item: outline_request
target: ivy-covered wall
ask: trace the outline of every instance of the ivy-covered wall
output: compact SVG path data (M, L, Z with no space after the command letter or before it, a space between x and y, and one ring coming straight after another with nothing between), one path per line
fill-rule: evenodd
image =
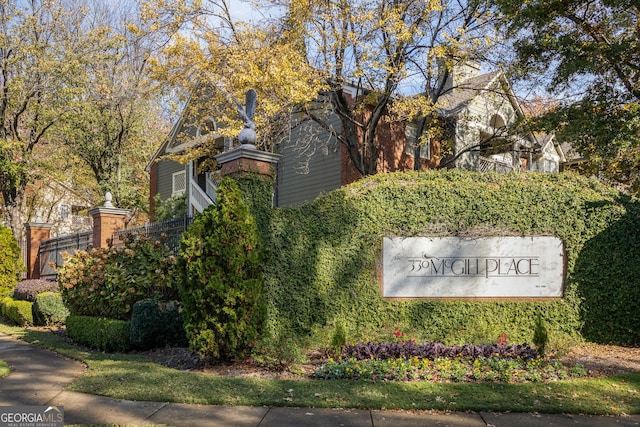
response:
M454 170L386 174L370 177L332 192L300 207L275 209L269 212L257 207L269 201L252 200L269 254L269 260L265 265L270 330L288 333L300 338L315 339L339 323L346 328L348 341L366 339L383 330L398 331L413 338L451 343L495 342L505 333L510 342L531 342L537 312L542 312L552 339L583 337L589 341L640 344L640 202L592 180L568 173L556 174L525 173L501 175ZM566 274L564 298L551 301L412 300L406 301L385 300L381 295L378 274L383 236L527 236L553 235L563 240L566 252ZM248 200L263 192L264 180L245 180L241 185Z

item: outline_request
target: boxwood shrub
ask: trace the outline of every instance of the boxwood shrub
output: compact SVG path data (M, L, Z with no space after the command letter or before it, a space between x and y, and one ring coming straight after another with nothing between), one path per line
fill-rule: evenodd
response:
M116 319L100 318L94 317L69 315L66 320L66 328L68 336L76 343L104 351L109 352L124 352L130 350L130 342L129 338L130 322Z
M63 303L61 295L57 292L43 292L36 297L32 307L32 312L34 325L39 326L44 326L61 325L65 323L65 319L70 313Z
M268 222L270 260L265 266L269 331L291 331L294 337L329 343L332 329L342 321L349 341L370 340L394 330L408 338L454 344L495 342L503 335L512 343L532 342L538 312L546 324L550 342L585 338L596 342L640 344L640 245L640 205L638 201L594 180L570 173L548 174L535 173L501 174L450 170L384 174L369 177L334 191L304 205L273 210ZM474 237L556 235L564 243L566 270L563 298L549 301L483 300L390 300L382 297L378 278L383 236L459 236Z

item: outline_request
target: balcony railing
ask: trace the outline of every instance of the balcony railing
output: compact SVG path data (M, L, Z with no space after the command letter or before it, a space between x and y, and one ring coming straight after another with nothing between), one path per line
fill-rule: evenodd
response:
M488 158L480 156L477 163L477 170L481 172L487 172L494 171L500 173L516 172L520 170L512 164L507 162L496 159Z

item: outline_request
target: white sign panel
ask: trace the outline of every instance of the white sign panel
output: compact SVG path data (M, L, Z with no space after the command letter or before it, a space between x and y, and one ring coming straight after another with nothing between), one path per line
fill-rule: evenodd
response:
M382 289L384 297L393 298L496 298L563 297L564 258L563 244L559 238L550 236L529 237L497 237L485 238L429 237L384 238L383 243Z

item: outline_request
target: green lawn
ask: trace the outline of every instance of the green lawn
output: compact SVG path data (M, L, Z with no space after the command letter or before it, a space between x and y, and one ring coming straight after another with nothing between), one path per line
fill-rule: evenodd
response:
M8 364L2 360L0 360L0 378L7 376L10 372L10 369Z
M189 403L261 406L280 406L362 408L377 409L419 409L529 412L591 414L640 414L640 372L601 378L593 378L545 383L434 383L425 381L407 382L378 382L343 380L282 380L226 377L204 373L179 371L156 364L144 357L125 354L106 354L84 350L67 343L54 334L0 324L0 332L14 336L82 361L88 365L88 372L70 385L69 390L107 396L121 399Z

